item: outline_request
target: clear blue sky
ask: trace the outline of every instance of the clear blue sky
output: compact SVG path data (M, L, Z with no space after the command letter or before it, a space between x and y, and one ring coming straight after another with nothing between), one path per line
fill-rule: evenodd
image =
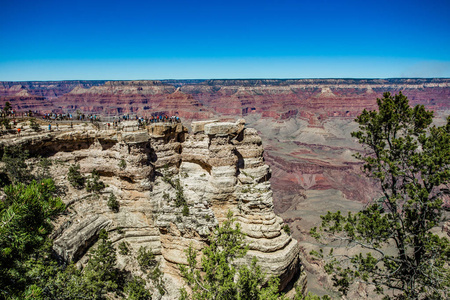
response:
M0 80L131 79L246 78L316 78L343 77L350 78L423 77L450 77L450 0L369 1L283 0L237 1L233 0L113 1L79 1L23 1L3 1L0 7Z

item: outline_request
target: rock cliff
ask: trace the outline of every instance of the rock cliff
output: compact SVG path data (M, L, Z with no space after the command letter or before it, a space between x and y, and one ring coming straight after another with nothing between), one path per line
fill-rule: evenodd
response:
M283 220L274 213L272 195L269 180L271 173L270 168L264 163L262 142L256 131L245 127L245 121L233 122L202 121L193 123L190 134L182 124L159 123L148 126L145 130L127 131L97 130L87 125L77 125L72 129L63 127L58 131L1 139L1 145L20 145L34 154L48 157L54 162L50 169L58 185L67 187L63 200L69 206L69 213L61 218L53 235L54 249L64 260L82 263L86 260L86 252L95 243L100 229L105 228L116 246L123 241L130 243L133 254L142 246L150 248L160 263L168 293L163 298L173 300L183 283L179 271L178 264L187 264L184 251L190 245L200 250L205 244L212 229L223 221L230 209L241 225L249 246L248 255L238 263L249 262L255 256L267 275L275 275L281 278L281 289L292 287L293 283L305 285L305 279L300 260L298 242L282 229ZM67 168L74 164L79 164L81 172L87 175L95 169L107 187L98 194L72 188L67 179ZM119 255L120 267L139 274L139 268L128 256ZM109 209L106 200L110 194L114 194L121 204L118 213ZM176 201L181 198L185 202L188 212ZM133 122L125 123L132 129Z
M267 146L268 162L278 177L272 180L275 194L275 206L278 212L282 212L294 204L284 192L295 185L296 191L334 189L341 191L346 198L366 203L375 196L373 191L359 188L370 184L363 179L357 178L347 170L356 169L350 153L359 147L350 138L350 132L356 128L352 120L364 109L376 109L376 97L381 97L384 92L397 93L401 91L408 97L413 105L422 104L440 114L450 109L450 78L431 79L350 79L222 80L106 81L13 82L0 82L0 106L8 100L18 111L61 112L80 112L104 115L138 114L142 116L154 114L177 115L186 120L202 120L214 118L232 119L245 117L251 126L259 131ZM307 169L290 168L302 164Z
M293 80L200 80L130 81L72 81L50 82L0 82L0 103L7 101L13 102L18 109L24 110L28 109L46 112L59 111L74 112L78 109L87 113L113 114L136 113L142 115L157 112L164 112L192 119L208 119L215 115L245 116L251 114L259 114L263 117L279 119L296 116L308 120L312 112L320 118L339 117L354 117L364 109L373 109L376 105L375 99L387 91L394 93L401 91L408 95L413 104L424 104L434 109L448 108L450 79L301 79Z
M147 115L156 114L178 115L185 120L202 120L214 118L233 119L245 117L250 125L259 131L267 147L267 161L278 176L272 180L275 194L275 208L279 213L296 204L283 192L296 185L296 191L334 189L341 191L346 198L366 203L375 196L372 190L360 189L369 184L365 179L356 178L347 170L358 169L351 157L351 151L357 150L358 146L350 137L350 132L356 128L352 120L364 109L376 109L376 97L381 97L384 92L397 93L401 91L408 97L413 105L422 104L440 114L450 109L450 78L430 79L350 79L220 80L108 81L15 82L0 82L0 105L7 101L11 102L14 109L21 111L36 110L40 112L74 112L92 113L107 116L127 114ZM290 166L305 166L302 170Z
M80 112L104 115L138 114L142 116L154 114L177 115L186 120L202 120L214 118L246 118L250 125L259 131L267 146L268 162L278 175L274 186L276 209L280 213L293 204L283 192L293 184L300 190L321 190L330 188L339 190L349 199L365 202L374 197L373 192L360 189L369 183L357 178L346 180L353 175L347 171L355 164L348 152L358 148L349 137L351 131L355 129L352 119L364 109L376 109L376 97L381 97L384 92L397 93L401 91L408 96L412 104L423 104L439 113L450 109L450 80L445 78L430 79L308 79L224 80L94 81L16 82L0 82L0 106L8 100L19 111L36 110L42 112ZM292 162L306 166L308 170L291 169ZM300 151L291 151L299 144ZM305 176L314 180L304 180Z

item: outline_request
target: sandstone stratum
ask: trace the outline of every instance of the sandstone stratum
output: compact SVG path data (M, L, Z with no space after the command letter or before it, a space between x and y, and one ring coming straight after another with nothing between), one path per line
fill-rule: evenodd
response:
M25 127L22 136L4 136L0 142L1 147L18 146L29 151L32 157L46 157L52 161L50 171L57 185L65 188L62 198L68 208L68 213L58 219L52 236L56 253L66 262L86 263L88 250L95 245L100 229L106 229L115 247L125 240L131 247L131 252L136 253L141 246L151 249L159 262L167 292L162 299L177 299L178 289L185 284L180 276L179 265L187 263L184 251L191 245L196 249L202 249L212 229L224 220L228 211L232 211L246 236L249 250L245 258L237 263L249 263L255 256L267 275L280 276L282 290L298 285L306 285L306 279L301 262L298 242L282 229L283 220L274 213L272 195L269 179L271 175L270 167L264 163L262 141L255 129L247 128L243 119L235 122L201 121L192 123L190 132L180 123L162 123L149 125L144 129L136 130L136 121L123 122L120 130L99 130L88 123L76 124L73 128L61 125L58 130L36 133ZM79 163L81 173L87 175L96 170L107 187L99 193L89 192L85 189L76 189L67 181L68 167ZM120 268L139 275L143 275L132 256L119 254L118 261ZM107 197L113 193L121 206L118 211L112 211L107 204ZM175 200L181 192L189 212L183 212L183 207L178 207Z
M450 79L443 78L419 79L298 79L224 80L181 80L101 81L0 82L0 106L8 100L17 111L37 110L42 113L48 112L91 113L106 116L119 116L125 114L144 116L159 114L176 115L188 122L194 120L204 120L213 118L234 120L245 117L250 126L257 129L265 144L267 161L276 175L272 177L276 212L282 213L297 205L308 190L321 191L333 189L340 192L344 198L364 203L376 197L376 191L370 188L364 189L371 184L359 175L359 163L352 158L352 152L359 150L359 145L350 138L350 132L357 128L353 120L364 109L376 109L376 97L381 97L384 92L397 93L401 91L408 97L412 105L421 104L435 111L437 120L450 110Z
M448 102L450 79L306 79L268 80L187 80L139 81L75 81L21 82L0 82L0 104L9 101L19 110L37 110L45 112L57 111L74 112L78 109L87 113L112 114L135 113L141 115L148 113L163 112L169 114L177 114L184 118L206 119L218 114L231 116L255 114L280 120L297 116L309 121L313 125L319 125L318 120L330 117L354 117L360 113L363 108L372 109L376 107L375 99L387 91L394 93L401 91L408 96L412 104L424 104L433 109L448 108Z

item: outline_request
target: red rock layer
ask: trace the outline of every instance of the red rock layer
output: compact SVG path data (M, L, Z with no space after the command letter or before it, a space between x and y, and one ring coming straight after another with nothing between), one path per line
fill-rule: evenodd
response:
M345 80L336 79L318 80L222 80L200 81L73 81L49 82L0 82L0 104L10 100L15 101L18 109L55 110L62 110L73 112L78 109L87 113L114 114L131 113L143 114L153 112L177 113L182 116L194 119L210 118L213 114L238 117L243 117L253 114L259 114L264 118L286 119L292 117L310 119L312 113L319 119L331 117L355 117L364 109L374 109L376 105L376 98L381 97L383 92L397 93L401 91L408 96L413 104L425 104L429 109L440 110L449 109L450 89L450 79L402 79L380 80Z
M437 111L446 111L450 109L450 79L384 79L364 80L342 79L305 79L301 80L226 80L108 81L14 82L0 82L0 107L8 100L19 111L37 110L43 112L76 112L93 113L104 115L136 114L142 116L157 114L177 115L184 119L196 120L216 118L236 118L265 119L268 127L285 122L291 119L307 121L307 125L314 133L321 130L325 140L329 138L322 125L329 120L352 119L364 109L372 110L376 108L376 99L382 97L384 92L397 93L401 91L409 98L412 104L423 104L429 109ZM301 189L339 189L347 198L362 201L370 199L374 194L374 190L366 180L358 176L359 167L339 161L325 163L321 160L308 159L300 153L279 154L269 149L267 159L276 175L272 180L275 197L275 207L280 211L288 208L293 200L286 194L301 194ZM321 149L316 149L314 155L321 152ZM345 146L337 152L345 150Z

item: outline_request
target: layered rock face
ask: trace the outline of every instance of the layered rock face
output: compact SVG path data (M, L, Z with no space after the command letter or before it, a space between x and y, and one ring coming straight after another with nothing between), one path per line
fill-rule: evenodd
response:
M268 161L278 176L274 186L276 194L276 208L280 213L294 203L283 192L295 185L295 191L333 189L341 191L347 198L363 202L370 200L376 195L371 191L363 191L360 187L369 184L364 180L339 180L353 176L348 170L355 167L350 152L359 149L350 137L350 132L356 129L352 120L364 109L376 109L376 97L381 97L384 92L397 93L401 91L408 97L413 105L422 104L435 111L438 116L446 113L450 108L450 79L323 79L269 80L176 80L154 81L73 81L49 82L0 82L0 106L9 101L18 111L61 112L76 112L93 113L105 116L128 114L146 115L159 114L176 115L189 120L201 120L215 118L246 118L250 125L259 131L267 146ZM291 165L302 166L301 172Z
M221 223L230 209L241 225L250 247L246 260L249 264L252 257L257 257L261 265L268 274L282 276L282 290L292 278L300 272L297 241L293 239L282 230L283 220L274 214L273 207L272 194L269 181L270 169L264 162L261 140L254 129L245 129L243 120L236 123L212 122L197 122L192 124L192 132L182 144L181 157L174 147L170 152L165 146L155 154L168 164L169 170L178 168L178 178L189 207L190 217L181 217L173 214L174 208L171 202L162 203L162 212L156 222L162 233L162 254L167 262L173 264L186 263L183 250L187 248L194 236L199 249L214 224ZM162 184L155 187L154 194L159 198L164 198L164 193L171 190L170 185Z
M413 104L424 104L433 109L447 109L448 105L450 79L301 79L299 80L216 80L178 81L174 80L158 81L77 81L45 82L0 82L0 103L7 101L14 102L17 108L39 110L44 112L57 111L74 112L78 110L88 113L112 114L135 113L142 115L157 112L165 112L169 114L178 114L183 117L193 119L207 119L214 115L245 116L251 114L259 114L263 117L282 119L297 117L313 122L315 118L321 119L332 117L356 117L364 108L371 109L376 107L375 99L385 92L397 93L401 91L409 97Z
M160 262L168 292L164 299L172 299L177 296L178 288L184 285L180 277L178 265L187 263L184 251L191 245L197 249L203 248L211 231L226 218L228 211L232 211L246 236L249 247L248 255L238 263L250 262L253 257L257 257L262 268L269 275L281 276L282 289L300 277L300 285L305 283L299 256L298 242L282 230L283 220L274 213L272 195L269 180L271 172L268 166L264 163L262 142L255 129L245 128L245 121L233 122L202 121L193 123L191 133L181 124L160 123L149 126L144 130L129 132L111 130L107 131L97 131L85 125L76 125L74 130L31 135L2 141L4 145L19 144L36 154L48 156L54 162L51 169L57 184L68 186L64 199L71 212L57 221L59 225L54 234L54 249L64 260L82 263L86 261L86 252L95 242L100 230L106 228L115 246L124 241L129 243L134 254L142 246L150 248ZM87 175L96 169L107 186L100 194L74 189L67 181L68 165L79 164L82 173ZM136 273L140 272L138 267L128 256L118 255L121 267ZM120 202L119 212L115 213L108 208L106 199L113 193ZM185 205L177 203L181 198ZM183 210L186 205L189 212Z
M177 115L186 120L201 120L215 118L238 118L245 117L251 126L259 130L268 148L268 160L279 180L275 186L277 208L280 212L286 210L292 202L282 192L290 188L289 182L294 183L299 191L306 189L322 190L331 188L339 190L348 198L363 202L375 197L371 191L365 192L358 187L369 184L363 180L337 180L336 174L340 172L340 177L353 177L347 170L355 163L347 152L357 150L358 146L350 139L350 132L356 128L352 120L364 109L376 109L376 97L381 97L384 92L397 93L401 91L408 97L413 105L423 104L440 115L450 109L450 79L324 79L270 80L176 80L154 81L73 81L49 82L0 82L0 106L9 101L18 111L61 112L76 112L93 113L108 116L126 114L136 114L142 116L157 114ZM305 168L302 172L289 168L292 162ZM301 151L290 151L296 144ZM326 152L334 152L329 157ZM283 204L278 206L278 198Z
M445 117L450 109L450 79L325 79L269 80L176 80L154 81L73 81L47 82L0 82L0 105L10 101L14 109L21 111L36 110L42 112L80 112L107 115L135 114L143 116L154 114L178 115L185 120L201 120L213 118L234 119L245 117L250 126L257 129L266 144L266 159L276 175L271 179L275 196L275 209L279 214L296 206L310 190L321 191L331 189L339 190L345 198L365 203L378 196L373 184L362 175L357 161L350 154L361 149L349 135L358 128L352 119L364 109L376 109L376 97L381 97L384 92L397 93L401 91L410 99L411 104L423 104L429 109L434 110L437 118Z

